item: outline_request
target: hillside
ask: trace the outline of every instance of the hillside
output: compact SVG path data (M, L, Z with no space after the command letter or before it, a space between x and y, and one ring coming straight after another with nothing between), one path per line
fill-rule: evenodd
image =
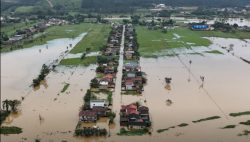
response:
M46 10L50 9L57 11L79 11L79 10L83 11L106 12L124 12L124 11L128 12L133 10L137 8L143 8L152 6L152 4L156 4L163 3L167 5L176 6L191 6L214 7L230 7L250 5L250 0L173 0L119 0L1 0L1 12L14 12L23 14L24 13L29 13L33 11Z

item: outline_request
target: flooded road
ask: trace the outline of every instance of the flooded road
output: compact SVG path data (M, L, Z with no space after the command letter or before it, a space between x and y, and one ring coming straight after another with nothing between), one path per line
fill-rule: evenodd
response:
M23 96L26 96L20 108L21 112L17 115L11 115L4 124L8 126L17 126L23 128L23 133L17 135L1 136L1 141L6 142L23 141L34 141L38 138L45 142L78 141L90 142L101 141L113 142L142 141L149 142L153 141L162 142L168 141L175 142L182 142L186 141L197 142L209 142L213 141L226 142L249 142L249 137L237 135L247 128L249 131L249 126L239 125L239 122L249 120L250 116L243 116L234 118L227 115L232 112L248 111L250 107L250 65L227 53L221 46L229 47L231 43L234 44L234 53L250 60L250 40L243 41L235 39L209 38L214 43L208 47L200 47L192 48L191 52L196 51L204 55L188 54L189 50L174 50L180 53L179 57L140 58L140 64L144 72L146 72L148 81L141 96L124 95L120 96L120 84L122 61L123 56L120 56L119 65L116 83L116 89L113 97L114 101L114 110L117 114L114 125L111 125L111 137L101 138L77 138L73 136L74 130L78 120L78 113L83 101L83 97L89 86L90 81L95 75L96 64L88 67L77 67L67 68L62 66L58 66L55 72L51 72L46 78L46 82L41 86L39 90L34 90L29 87L33 78L37 76L43 63L49 62L57 58L61 52L66 51L66 47L70 42L74 46L81 38L73 39L56 40L49 43L48 50L45 45L32 48L15 51L8 53L2 54L1 61L2 68L1 77L1 99L19 99ZM116 134L119 130L119 110L122 102L129 104L138 100L149 108L152 121L152 135L136 136L117 136ZM216 115L220 116L220 119L207 121L195 124L192 121ZM175 128L158 134L157 130L181 124L182 123L188 123L188 126ZM171 90L165 89L165 77L172 77ZM217 54L203 53L208 50L218 50L224 54ZM233 129L219 129L230 124L235 124L238 126ZM200 88L201 83L200 76L205 76L204 89ZM70 83L69 87L63 94L61 91L65 83ZM169 105L165 104L167 99L173 100L173 104ZM107 119L100 120L106 127ZM39 115L43 118L39 121ZM39 49L43 50L39 54ZM188 63L192 59L192 64ZM123 37L122 44L125 42ZM147 100L145 104L143 100ZM24 140L22 138L28 138Z

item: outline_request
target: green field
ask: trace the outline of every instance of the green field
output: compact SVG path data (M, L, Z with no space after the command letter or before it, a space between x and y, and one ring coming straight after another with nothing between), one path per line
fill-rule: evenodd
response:
M11 51L10 48L11 46L13 51L14 50L22 48L28 48L33 46L38 45L46 44L47 41L60 38L74 38L78 36L82 33L84 32L95 31L99 29L102 29L102 27L107 27L107 25L100 24L86 23L80 23L82 24L69 25L57 26L51 27L45 30L45 34L43 34L43 36L38 36L38 37L34 39L24 40L19 43L17 45L13 45L3 46L3 49L2 47L1 52L4 52ZM75 53L83 51L80 49L76 49L78 50ZM21 44L21 48L20 46L16 46ZM80 46L79 48L81 48L81 46L82 45L77 45ZM96 32L92 32L95 33L96 35ZM101 30L98 31L101 32ZM42 35L41 33L39 34ZM73 50L75 50L74 48ZM93 30L94 29L96 30Z
M19 6L21 7L17 7L15 10L15 13L20 13L18 14L25 13L29 13L33 11L34 10L34 6Z
M136 31L138 36L139 50L142 56L149 56L153 54L161 51L165 49L176 48L184 47L188 47L192 46L190 44L193 46L207 46L211 44L211 42L207 39L202 38L199 34L192 33L189 29L185 28L178 28L171 30L166 33L164 33L159 30L149 30L145 27L137 26Z
M138 26L137 25L136 29L139 46L139 51L142 56L147 57L151 57L155 55L155 54L167 49L176 48L186 48L198 46L209 46L212 42L202 37L214 37L235 38L240 38L238 39L250 38L250 32L238 32L240 31L234 32L226 33L219 31L193 31L189 29L186 27L178 27L174 29L167 31L167 33L164 33L160 30L148 30L146 27Z
M107 40L109 33L111 29L112 28L108 25L100 24L92 24L88 33L74 48L69 52L74 54L79 53L83 53L88 48L90 48L90 51L99 51L100 48L104 46L107 42Z
M88 65L96 63L96 56L91 56L93 57L85 57L84 59L76 58L65 59L61 60L60 65L69 66L75 66L79 65L88 66Z
M11 127L5 126L1 126L0 129L0 134L18 134L22 133L22 128L21 128L14 126L9 126Z

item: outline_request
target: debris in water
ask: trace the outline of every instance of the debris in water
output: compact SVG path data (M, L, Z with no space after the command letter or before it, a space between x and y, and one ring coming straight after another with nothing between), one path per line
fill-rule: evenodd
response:
M169 84L170 83L171 83L172 78L170 77L165 77L165 82Z

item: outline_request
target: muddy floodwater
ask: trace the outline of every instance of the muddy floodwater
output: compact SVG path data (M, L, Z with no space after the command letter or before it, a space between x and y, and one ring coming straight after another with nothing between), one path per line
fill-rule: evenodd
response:
M250 64L239 59L238 56L243 57L250 60L250 40L227 39L221 38L208 38L214 43L208 47L194 47L191 49L179 49L174 51L181 54L177 57L141 58L140 61L142 69L147 75L148 81L141 96L120 95L117 87L114 94L114 111L119 111L120 104L127 104L138 101L149 107L153 133L152 135L136 136L119 136L115 134L119 131L119 117L116 117L115 124L110 126L111 137L101 138L77 138L73 136L74 130L78 120L78 115L79 109L83 102L82 98L89 87L90 80L95 76L95 71L96 65L92 65L88 67L66 67L60 66L56 67L56 71L51 73L46 77L46 81L36 91L29 87L33 78L37 76L43 63L46 63L57 58L62 51L66 50L66 46L70 43L74 45L79 41L81 37L74 39L65 39L55 40L48 43L50 49L46 49L44 45L3 54L1 58L1 99L20 99L23 95L25 98L21 105L19 114L11 115L3 125L9 126L13 125L23 128L23 133L16 135L1 135L1 141L5 142L26 141L33 141L37 138L47 142L60 142L64 140L72 142L77 141L87 142L102 141L113 142L142 141L151 142L151 141L164 142L168 141L177 142L249 142L250 138L246 136L236 136L244 130L249 129L249 126L239 125L239 122L249 120L250 116L231 117L227 114L234 112L249 111L250 107ZM222 118L215 120L206 121L199 123L192 123L192 121L217 115ZM182 123L188 123L189 125L185 127L177 127L161 133L157 133L157 129L162 129L181 124ZM166 90L164 77L172 77L172 81ZM95 125L107 127L107 119L102 119ZM231 47L233 43L234 56L221 47ZM218 50L224 54L218 54L204 53L208 50ZM238 126L233 129L219 129L225 126L233 124ZM69 87L63 94L61 91L65 83L70 83ZM202 89L201 85L200 76L204 76L205 80ZM166 103L167 98L174 102L170 105ZM188 54L195 51L203 54ZM122 76L118 71L118 77ZM39 121L39 115L43 118ZM41 47L41 53L38 52ZM192 63L188 63L191 59Z

